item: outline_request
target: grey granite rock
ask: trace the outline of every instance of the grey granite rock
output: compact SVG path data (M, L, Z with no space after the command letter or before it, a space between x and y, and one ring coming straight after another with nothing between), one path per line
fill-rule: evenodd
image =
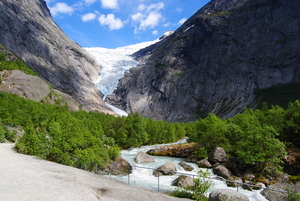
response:
M96 110L113 114L112 110L107 107L102 100L103 96L94 85L95 82L102 68L97 61L89 55L86 51L73 41L67 37L65 33L61 30L53 20L44 0L28 0L24 1L10 0L0 0L0 44L3 44L27 64L31 68L38 73L41 78L59 90L68 94L82 105L86 106L91 110Z

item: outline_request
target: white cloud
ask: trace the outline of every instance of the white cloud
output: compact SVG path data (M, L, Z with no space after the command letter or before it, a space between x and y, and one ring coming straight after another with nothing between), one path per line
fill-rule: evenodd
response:
M131 18L136 28L135 29L134 33L138 33L140 30L144 30L149 28L153 28L159 24L163 19L163 17L160 11L160 10L164 8L164 3L162 2L160 2L156 4L152 4L148 6L147 6L144 4L140 4L137 9L139 12L131 16Z
M176 8L175 11L175 12L179 14L184 10L181 8Z
M144 19L140 21L140 24L139 29L144 30L148 28L153 28L158 25L159 22L162 17L161 13L155 11L151 11L153 12L150 12L148 16Z
M156 31L155 29L152 33L152 35L157 35L158 33L157 29Z
M182 18L178 23L178 25L180 25L184 23L187 19L188 18Z
M102 7L106 9L114 9L118 8L118 0L101 0Z
M54 7L50 7L49 10L50 8L51 13L53 16L57 16L60 13L64 14L68 14L71 15L74 11L74 9L70 6L69 6L65 3L56 3Z
M172 24L169 22L168 22L164 24L164 27L168 27Z
M116 18L114 14L103 15L103 13L98 19L98 20L102 26L108 25L106 26L108 26L110 30L117 30L123 28L123 26L124 26L122 21L118 18Z
M146 10L147 6L144 4L140 4L137 9L137 10L141 12L145 10Z
M96 19L96 15L93 13L88 13L82 16L82 21L84 22L91 21L95 19Z
M145 15L139 12L140 13L137 13L131 16L132 20L135 21L140 21L144 19L145 17Z
M152 4L148 7L147 8L148 13L149 12L153 10L157 11L163 9L164 7L164 3L162 2L160 2L156 4Z

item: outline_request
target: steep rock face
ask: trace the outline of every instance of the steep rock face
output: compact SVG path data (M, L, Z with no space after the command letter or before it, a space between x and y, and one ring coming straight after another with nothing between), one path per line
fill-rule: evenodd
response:
M212 0L195 14L170 36L161 42L148 47L134 54L135 58L140 61L141 65L128 71L120 81L117 90L106 99L110 104L120 107L130 113L138 112L146 117L171 121L194 121L200 116L204 116L208 113L214 113L222 117L232 116L242 111L245 106L255 108L259 102L255 100L254 90L265 89L274 86L300 82L300 34L299 1L289 0Z
M101 69L100 65L83 49L78 45L67 37L61 29L55 24L47 7L45 1L41 0L28 0L24 1L14 0L0 0L0 42L13 52L46 81L59 90L70 95L81 104L88 107L91 110L96 110L108 113L113 113L102 101L102 94L95 88L94 84Z

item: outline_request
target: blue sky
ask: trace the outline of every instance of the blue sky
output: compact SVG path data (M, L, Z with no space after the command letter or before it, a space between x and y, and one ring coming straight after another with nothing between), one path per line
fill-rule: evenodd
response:
M115 48L134 44L142 42L155 40L163 34L168 31L176 30L184 21L190 17L210 0L46 0L48 6L55 21L66 34L73 40L83 47L94 47Z

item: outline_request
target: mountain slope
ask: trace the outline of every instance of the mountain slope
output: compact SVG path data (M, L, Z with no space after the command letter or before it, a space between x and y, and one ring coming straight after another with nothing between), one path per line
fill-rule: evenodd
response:
M270 87L300 82L300 20L299 16L300 8L300 1L288 0L212 0L189 19L173 34L161 42L148 47L134 54L134 55L142 64L126 73L119 83L118 88L113 94L107 97L106 101L111 104L122 108L129 113L139 112L146 117L171 121L192 121L209 113L214 113L222 117L230 117L242 111L245 106L254 108L261 102L253 95L256 90L266 89Z
M47 7L45 1L41 0L29 0L25 1L11 0L0 0L0 43L4 45L13 52L46 81L57 89L70 95L81 104L87 107L91 110L97 110L108 113L114 113L104 103L102 100L103 95L99 91L93 84L96 80L101 68L98 62L93 58L83 49L78 45L67 37L61 29L55 24Z

